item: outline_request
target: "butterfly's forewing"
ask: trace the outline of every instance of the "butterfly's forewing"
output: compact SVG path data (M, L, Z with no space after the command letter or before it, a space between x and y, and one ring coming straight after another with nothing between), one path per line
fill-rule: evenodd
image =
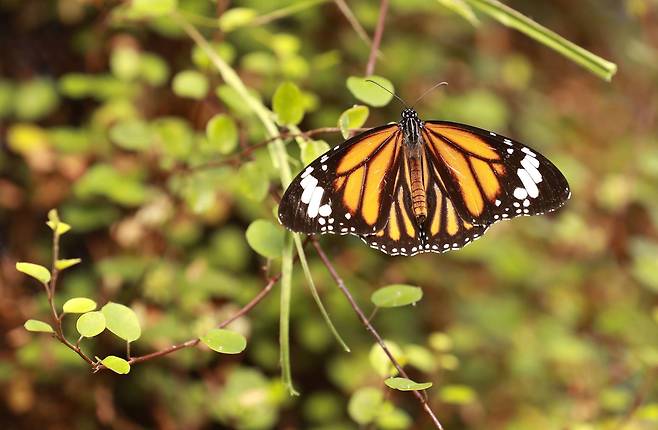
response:
M429 121L424 124L422 136L426 144L428 157L437 170L448 197L453 203L462 218L471 224L488 225L500 220L525 215L535 215L555 210L564 204L570 195L568 184L561 172L545 157L533 150L508 138L475 127L444 121Z
M294 179L282 197L279 208L279 220L286 227L297 232L310 233L372 234L385 226L394 192L394 184L400 165L402 146L402 135L395 123L370 130L354 137L324 154L309 165Z

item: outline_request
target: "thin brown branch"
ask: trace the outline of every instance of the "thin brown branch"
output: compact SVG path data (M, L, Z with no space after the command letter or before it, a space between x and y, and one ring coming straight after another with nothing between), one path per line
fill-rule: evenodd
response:
M334 0L334 2L338 8L345 17L359 37L369 46L372 46L372 42L369 36L347 4L344 0Z
M370 332L396 369L403 377L408 378L408 375L390 351L379 334L358 305L346 286L343 280L337 272L328 257L324 252L316 238L312 238L311 240L316 251L340 290L345 295L353 309L365 327ZM413 391L414 395L419 401L425 411L431 419L436 428L443 430L441 423L429 405L426 394L419 391Z
M308 138L319 134L340 132L342 130L337 127L324 127L310 130L300 133L283 133L275 137L269 138L259 143L250 146L238 153L228 158L212 161L196 166L179 168L179 171L186 172L186 173L226 166L229 165L238 165L244 159L250 156L254 151L267 145L278 139L290 139L299 137L304 138ZM367 128L354 128L349 131L364 131L369 129Z
M366 76L370 76L374 73L377 56L381 42L384 30L389 0L381 0L380 6L380 10L378 20L368 61L365 74Z

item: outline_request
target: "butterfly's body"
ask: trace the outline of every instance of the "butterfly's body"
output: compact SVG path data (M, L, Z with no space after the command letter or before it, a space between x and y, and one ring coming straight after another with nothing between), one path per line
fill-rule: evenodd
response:
M374 128L348 140L324 154L309 165L294 179L282 198L279 209L279 221L291 230L306 233L333 233L358 235L370 246L390 255L414 255L421 252L441 252L458 249L481 236L492 223L518 216L533 215L551 211L563 205L570 195L566 179L549 160L525 146L495 133L469 126L445 121L421 121L414 109L404 109L400 122Z

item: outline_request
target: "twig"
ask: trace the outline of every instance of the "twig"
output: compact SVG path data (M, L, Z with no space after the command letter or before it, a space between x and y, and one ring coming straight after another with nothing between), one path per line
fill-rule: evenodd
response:
M350 304L365 327L370 332L396 369L403 377L408 378L407 374L397 361L384 342L382 338L370 322L353 297L347 288L343 280L335 269L327 256L324 252L316 238L310 239L320 258L339 288L347 298ZM436 428L443 430L441 423L431 408L425 395L415 389L413 392L415 396L419 401L425 411L431 419Z
M269 280L265 286L255 297L229 318L220 323L217 327L220 328L224 328L237 319L245 315L249 312L266 297L280 278L282 274L278 274ZM200 338L194 338L179 344L173 345L165 349L140 356L129 358L128 363L132 365L167 355L176 351L186 348L196 346L200 342ZM94 371L98 371L106 368L101 364L95 366Z
M59 240L58 225L55 225L53 229L52 263L50 282L44 285L47 294L47 298L51 309L55 326L53 336L70 349L75 352L89 364L94 366L95 362L82 351L78 344L74 344L67 340L63 334L62 321L63 315L58 315L54 299L59 271L56 263L59 258Z
M334 2L338 8L348 21L353 28L357 34L368 46L372 46L372 42L370 38L365 30L361 25L358 20L344 0L334 0Z
M372 75L374 73L377 56L381 42L383 34L386 18L388 7L388 0L381 0L379 16L369 57L368 62L366 66L366 71L365 75L368 76Z
M178 170L186 173L191 172L220 167L233 164L237 164L243 159L250 156L254 151L267 145L278 139L307 138L320 134L340 132L342 130L338 127L320 127L322 128L312 129L305 132L295 133L285 132L277 136L269 138L261 142L246 148L237 154L225 159L212 161L192 167L182 167ZM352 129L348 129L352 132L356 132L368 130L368 128L356 128Z

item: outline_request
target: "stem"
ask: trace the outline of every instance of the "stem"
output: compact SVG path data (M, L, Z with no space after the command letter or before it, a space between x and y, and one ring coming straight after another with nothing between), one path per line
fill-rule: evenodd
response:
M328 2L330 0L307 0L309 1L294 3L290 5L257 17L248 25L253 26L257 26L269 23L270 22L296 13L319 4Z
M402 377L408 378L407 374L390 351L379 334L358 305L346 286L343 280L335 269L327 256L316 239L311 238L313 245L322 261L339 288L344 294L362 323L372 335ZM415 396L419 401L425 411L431 419L436 428L443 430L441 423L430 407L425 393L414 390L413 392Z
M343 14L353 28L357 34L367 45L371 46L372 44L369 36L356 17L344 0L334 0L334 2L338 8Z
M617 65L602 58L564 38L556 33L497 0L463 0L468 4L493 18L505 26L513 28L525 34L529 37L552 49L605 80L610 81L617 70Z
M381 0L379 16L369 57L368 62L366 66L366 70L365 75L368 76L372 75L374 73L377 56L381 42L385 25L386 17L388 9L389 0Z
M290 359L290 341L289 337L290 307L292 284L291 280L293 255L293 239L291 234L287 234L282 256L282 276L280 302L279 334L280 350L280 362L283 382L291 396L299 395L294 386L292 379Z

